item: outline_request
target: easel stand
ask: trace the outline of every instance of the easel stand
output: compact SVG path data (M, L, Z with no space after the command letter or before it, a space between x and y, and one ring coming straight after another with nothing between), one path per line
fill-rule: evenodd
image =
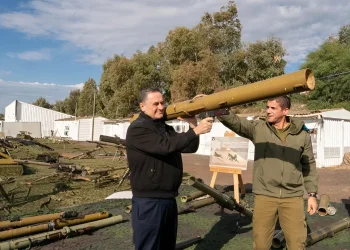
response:
M233 174L234 197L238 203L240 202L240 198L239 189L240 188L242 196L243 195L247 194L246 193L243 183L242 176L241 177L242 171L243 170L239 169L231 168L214 166L210 166L210 171L214 172L213 173L213 174L210 185L211 188L214 188L215 180L216 182L217 175L219 172Z

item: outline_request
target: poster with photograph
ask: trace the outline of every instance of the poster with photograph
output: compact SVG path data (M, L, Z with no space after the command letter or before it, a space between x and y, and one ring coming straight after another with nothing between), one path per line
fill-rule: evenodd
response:
M245 170L247 169L248 150L248 146L249 140L245 138L241 137L212 137L210 161L209 166L212 167L220 167L235 168Z

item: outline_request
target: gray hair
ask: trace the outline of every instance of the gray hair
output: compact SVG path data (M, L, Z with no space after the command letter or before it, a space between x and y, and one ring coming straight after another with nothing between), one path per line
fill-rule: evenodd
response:
M162 93L160 89L156 88L146 88L148 89L144 89L140 91L139 102L141 103L145 102L145 101L147 98L149 93L152 93L157 92Z

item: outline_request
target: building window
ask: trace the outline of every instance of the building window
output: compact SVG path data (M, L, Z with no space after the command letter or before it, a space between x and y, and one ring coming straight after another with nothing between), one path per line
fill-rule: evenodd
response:
M69 132L69 126L65 126L64 133L65 136L68 136Z

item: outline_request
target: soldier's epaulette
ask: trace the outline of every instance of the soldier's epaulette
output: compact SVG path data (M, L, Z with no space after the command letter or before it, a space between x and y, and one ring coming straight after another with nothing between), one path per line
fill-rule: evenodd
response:
M302 128L303 130L310 134L311 133L309 129L307 128L305 124L302 126Z

